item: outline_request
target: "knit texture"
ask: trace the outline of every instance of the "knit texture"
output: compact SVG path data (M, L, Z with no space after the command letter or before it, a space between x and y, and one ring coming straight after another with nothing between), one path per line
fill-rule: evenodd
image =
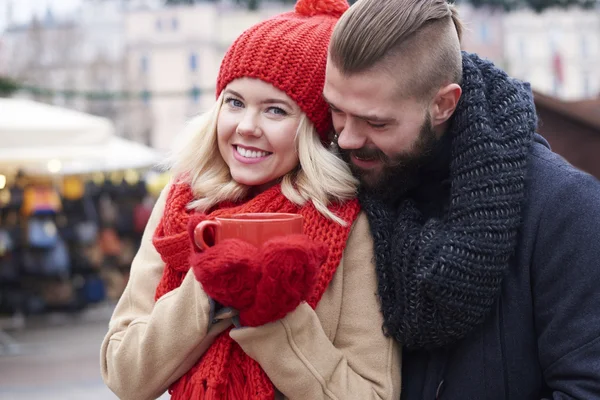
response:
M324 244L312 240L305 235L299 234L273 238L258 248L240 239L228 239L202 252L194 252L189 262L197 279L208 296L222 305L239 311L239 320L243 326L259 326L282 318L293 310L312 293L321 264L325 261L328 250Z
M328 45L334 26L338 19L348 7L346 0L299 0L296 5L294 12L284 13L257 24L245 31L229 48L221 64L217 82L216 92L217 97L231 81L243 77L256 78L271 84L285 93L294 100L312 123L324 142L332 128L332 123L329 108L321 95L324 85Z
M342 226L328 219L318 212L310 202L299 208L282 195L280 185L270 188L243 204L222 204L208 215L193 213L186 207L194 198L189 186L185 184L174 184L168 195L163 216L153 238L153 244L166 264L156 292L156 299L178 287L190 268L189 257L195 253L190 236L190 227L203 220L243 213L268 212L294 213L301 214L304 218L304 234L314 241L324 243L328 250L327 258L320 268L311 293L307 298L307 303L314 308L321 298L339 265L351 225L358 215L360 208L356 200L330 206L330 210L347 222L348 226ZM267 376L257 363L246 355L240 347L231 339L228 330L218 336L199 361L182 377L172 385L169 391L174 400L207 399L217 399L240 400L249 399L258 400L274 398L274 388ZM230 384L233 380L237 384Z
M463 93L447 134L451 139L451 159L449 167L449 198L440 198L442 217L423 216L420 205L408 193L399 193L395 206L365 193L360 194L361 202L369 218L374 241L381 306L385 321L385 331L410 349L439 347L451 344L463 338L485 319L499 295L504 272L514 251L521 220L527 157L537 122L531 91L528 86L507 76L504 72L473 54L463 53Z
M256 296L253 303L250 307L240 310L239 317L242 324L246 326L259 326L282 318L292 311L313 292L320 267L327 257L328 249L324 244L311 240L306 235L291 235L287 237L274 238L263 245L259 257L262 268L262 275L256 287Z
M203 251L194 252L190 258L190 264L196 278L201 284L206 294L223 306L233 308L239 311L248 309L255 303L257 287L262 278L262 263L260 250L251 244L239 239L228 239ZM193 222L188 225L198 225Z

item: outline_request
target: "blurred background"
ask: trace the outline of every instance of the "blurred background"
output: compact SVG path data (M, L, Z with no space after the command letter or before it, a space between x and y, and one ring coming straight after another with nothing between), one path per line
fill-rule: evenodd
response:
M170 177L155 167L165 156L187 120L209 108L214 99L214 87L219 64L228 46L244 29L265 18L293 8L294 0L0 0L0 399L115 399L102 383L99 373L99 347L113 308L127 282L129 268L156 197ZM554 150L578 167L600 178L600 0L474 0L457 2L467 29L463 42L464 49L490 59L513 76L531 82L540 119L539 132L549 140Z

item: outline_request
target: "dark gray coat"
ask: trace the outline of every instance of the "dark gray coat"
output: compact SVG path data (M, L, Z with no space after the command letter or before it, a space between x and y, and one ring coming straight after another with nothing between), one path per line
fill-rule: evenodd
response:
M402 399L409 400L479 400L600 399L600 181L576 169L550 150L548 144L538 135L529 158L523 224L516 253L503 281L502 293L492 313L483 325L456 345L444 350L404 352Z

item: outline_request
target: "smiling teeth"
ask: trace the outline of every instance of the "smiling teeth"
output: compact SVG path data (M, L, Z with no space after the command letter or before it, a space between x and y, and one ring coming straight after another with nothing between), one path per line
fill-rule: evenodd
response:
M249 158L256 158L265 157L270 154L269 153L262 151L254 151L245 149L239 146L235 146L238 153L244 157Z

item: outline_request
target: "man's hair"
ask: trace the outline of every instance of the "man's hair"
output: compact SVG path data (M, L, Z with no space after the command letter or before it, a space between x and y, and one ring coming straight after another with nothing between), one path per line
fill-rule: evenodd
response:
M463 27L455 7L444 0L358 0L340 19L336 25L330 43L329 54L332 64L344 74L359 73L375 67L381 67L397 78L404 95L422 99L433 94L444 84L461 82L462 74L462 59L460 51L460 43Z

